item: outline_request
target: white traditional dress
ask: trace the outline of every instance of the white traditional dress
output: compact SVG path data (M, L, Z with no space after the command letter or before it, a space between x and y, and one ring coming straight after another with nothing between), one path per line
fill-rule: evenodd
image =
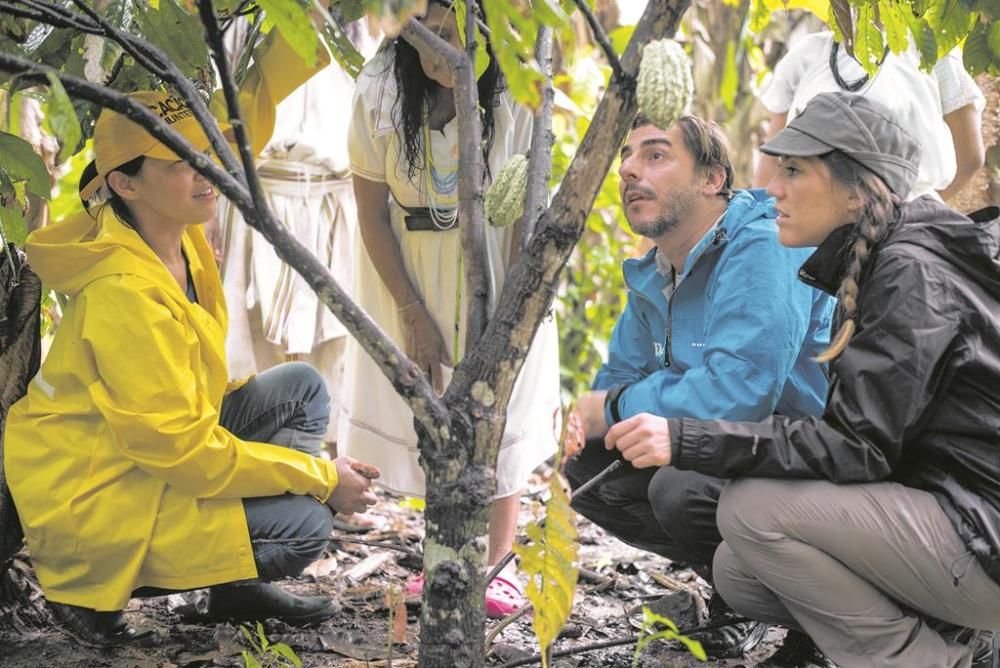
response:
M353 280L357 214L347 152L347 116L337 112L353 94L354 81L335 63L322 70L278 105L275 132L261 155L258 168L265 196L277 217L327 267L340 285L349 291ZM331 397L331 418L326 440L335 441L341 402L346 330L296 272L280 261L269 242L245 223L238 209L221 200L219 218L224 241L223 281L230 321L226 352L231 375L237 379L294 358L309 362L322 374Z
M453 208L457 202L458 135L455 118L440 131L424 130L425 153L432 170L418 170L412 181L408 178L401 137L392 118L397 91L392 69L393 48L388 46L367 63L356 85L349 138L352 173L371 181L386 183L390 190L390 225L400 247L405 270L439 328L455 362L463 357L466 303L464 291L460 233L457 227L446 231L408 231L401 206ZM380 370L354 340L348 341L345 377L344 407L338 441L340 451L382 468L380 483L391 491L421 497L425 490L424 475L418 463L417 441L411 412ZM555 452L560 413L558 340L555 323L550 316L541 324L512 393L497 468L497 499L521 490L532 470ZM404 345L405 331L397 305L375 269L358 234L355 293L361 305L400 346ZM488 161L494 176L512 154L526 152L530 143L531 115L504 92L495 113L496 135ZM487 275L494 298L503 287L512 230L486 226Z

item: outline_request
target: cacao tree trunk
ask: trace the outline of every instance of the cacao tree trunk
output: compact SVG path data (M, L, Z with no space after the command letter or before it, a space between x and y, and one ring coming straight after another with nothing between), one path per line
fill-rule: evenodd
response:
M624 78L613 78L551 206L540 216L536 232L508 276L496 308L479 342L458 365L444 398L448 419L445 424L418 419L416 426L427 491L424 555L425 590L420 633L420 665L426 668L480 666L484 664L484 607L486 535L489 507L495 488L494 469L505 422L506 409L513 385L540 323L551 308L561 271L580 236L598 190L630 126L636 110L634 77L638 70L641 46L651 39L673 35L689 0L651 0L621 60Z

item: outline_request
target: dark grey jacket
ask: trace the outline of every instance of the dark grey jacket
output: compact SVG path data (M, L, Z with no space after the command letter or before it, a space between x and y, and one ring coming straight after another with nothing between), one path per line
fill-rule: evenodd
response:
M1000 582L1000 211L995 206L966 218L927 196L904 205L902 218L882 244L861 282L857 331L844 352L830 364L831 384L823 416L796 420L776 416L759 423L670 420L674 466L722 477L819 478L841 483L892 481L934 493L963 540L994 581ZM802 279L832 293L839 286L853 229L845 226L830 236L800 270Z

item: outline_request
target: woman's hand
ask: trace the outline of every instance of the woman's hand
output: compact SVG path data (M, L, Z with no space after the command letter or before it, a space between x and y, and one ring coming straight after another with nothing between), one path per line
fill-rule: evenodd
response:
M440 365L453 366L453 362L447 350L445 342L439 329L423 303L418 302L406 308L401 313L407 332L405 352L430 378L435 392L440 395L444 393L444 381Z
M378 471L376 467L362 464L350 457L342 456L334 460L338 475L338 484L326 502L329 507L339 514L350 514L364 511L378 501L371 488L373 476L377 477Z
M643 468L655 466L665 466L670 465L672 454L668 420L648 413L641 413L614 424L605 436L605 445L607 449L617 448L622 454L623 458L632 463L635 468Z

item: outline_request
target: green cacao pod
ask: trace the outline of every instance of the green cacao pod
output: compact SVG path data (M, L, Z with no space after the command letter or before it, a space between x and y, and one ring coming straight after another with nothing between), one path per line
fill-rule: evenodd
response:
M484 198L484 212L490 223L496 227L507 227L514 224L523 216L527 187L528 160L524 154L514 154L504 165L490 186Z
M637 86L637 98L640 112L659 128L665 130L669 128L683 115L691 100L693 93L693 80L690 61L682 46L672 39L662 39L649 42L644 46L639 71Z

